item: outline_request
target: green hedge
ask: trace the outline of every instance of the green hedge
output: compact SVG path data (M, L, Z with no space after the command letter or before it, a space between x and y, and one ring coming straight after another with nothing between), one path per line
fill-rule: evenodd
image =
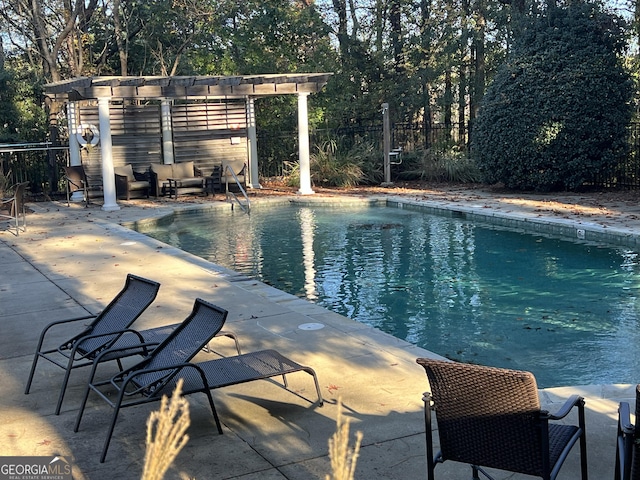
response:
M575 190L604 176L615 175L616 166L628 155L627 130L632 114L632 83L619 57L624 45L619 19L606 13L594 4L576 3L564 8L551 8L541 16L527 19L519 31L512 53L488 89L472 132L472 153L487 183L503 183L507 188L546 191L559 190Z

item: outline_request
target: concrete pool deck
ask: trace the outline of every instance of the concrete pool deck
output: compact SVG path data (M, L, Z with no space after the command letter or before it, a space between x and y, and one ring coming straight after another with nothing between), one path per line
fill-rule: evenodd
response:
M55 202L32 204L27 232L17 237L5 231L0 233L0 315L1 329L0 370L3 392L0 401L0 455L40 456L63 455L72 462L75 479L140 478L144 454L145 424L149 412L158 408L157 404L124 409L120 416L105 464L98 461L112 410L92 396L79 433L72 433L87 371L73 372L61 415L53 416L62 370L40 362L30 395L23 393L40 329L52 321L97 312L121 289L128 272L161 282L158 298L135 324L142 328L184 320L197 296L230 310L226 328L237 333L244 351L272 348L316 370L326 404L321 408L265 380L213 391L225 434L217 435L203 395L189 396L191 423L188 443L165 478L223 479L323 479L330 469L326 443L334 431L339 397L353 432L362 431L363 441L355 478L414 479L425 478L424 437L421 396L426 387L426 376L414 358L433 354L263 284L234 275L203 260L124 228L120 224L167 214L184 202L122 201L121 210L112 212ZM527 198L463 189L442 191L389 191L385 198L399 197L433 207L566 227L588 232L604 232L633 239L640 234L640 207L631 202L580 201L580 196ZM618 401L633 401L635 384L560 387L541 391L542 402L553 412L574 392L586 397L589 474L593 480L613 477ZM290 377L290 386L301 395L314 400L314 386L309 376L300 372ZM468 477L468 467L449 462L438 467L440 479ZM580 478L577 447L561 471L559 479ZM230 342L218 338L214 344L223 353L232 353ZM299 324L320 323L326 327L319 330L301 330ZM504 473L496 478L531 478ZM69 329L55 337L59 340L69 337ZM197 199L187 209L204 201Z

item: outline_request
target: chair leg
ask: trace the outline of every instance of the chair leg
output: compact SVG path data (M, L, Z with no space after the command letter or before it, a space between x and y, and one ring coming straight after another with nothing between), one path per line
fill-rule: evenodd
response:
M47 329L46 329L41 332L36 349L33 360L31 369L25 390L25 394L29 394L30 389L32 382L36 369L37 363L41 355L42 347L46 333Z
M114 411L112 419L103 448L102 455L101 453L100 463L104 463L110 443L122 402L124 394L124 387L120 392L116 403L114 406Z
M87 386L84 397L81 404L76 420L74 427L74 432L78 432L84 410L86 406L91 389L91 387L95 374L97 366L97 362L94 362L91 371L87 384Z
M425 428L426 449L427 471L427 476L428 480L435 480L435 467L436 463L433 454L433 442L431 426L431 396L428 392L423 395L424 420Z
M472 470L472 480L480 480L479 471L479 469L475 466L471 466Z
M579 407L578 411L579 421L579 425L582 430L582 434L580 438L580 446L581 468L581 476L582 480L588 480L587 463L587 455L586 432L586 421L584 407L584 401Z
M57 406L56 405L55 415L59 415L62 405L64 397L70 376L71 371L73 368L73 360L75 353L75 349L73 349L70 356L65 372L59 395Z
M216 425L219 434L223 434L223 432L219 418L213 400L210 390L205 390L205 393L207 396L209 403Z
M312 368L308 367L304 369L306 370L305 371L310 374L313 378L318 398L319 406L323 406L323 400L319 384L316 373L315 372Z
M584 430L580 440L580 446L581 468L581 476L582 480L588 480L587 458L586 441L586 436Z
M22 216L23 222L22 224L23 228L23 232L26 232L27 223L26 220L26 211L23 202L23 207Z
M30 389L35 372L38 360L40 355L39 351L40 345L38 347L38 351L35 353L30 372L24 393L29 394Z

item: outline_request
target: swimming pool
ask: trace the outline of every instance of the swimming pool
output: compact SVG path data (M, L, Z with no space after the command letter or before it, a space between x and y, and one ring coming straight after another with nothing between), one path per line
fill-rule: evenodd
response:
M159 240L323 306L328 309L455 360L533 371L541 387L568 385L638 382L640 333L638 322L640 271L637 252L627 248L593 244L513 230L482 223L430 214L413 208L355 206L309 206L287 205L253 206L251 215L231 210L172 216L154 224L140 226L138 230Z

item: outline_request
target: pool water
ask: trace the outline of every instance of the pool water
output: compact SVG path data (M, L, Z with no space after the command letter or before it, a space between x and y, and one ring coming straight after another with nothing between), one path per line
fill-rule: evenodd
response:
M640 381L640 330L638 321L640 277L638 253L625 248L597 245L511 230L456 218L444 217L406 208L347 206L340 207L274 205L253 207L250 216L238 210L180 215L140 231L159 240L303 298L446 357L460 361L532 371L541 387L590 384L635 383Z

